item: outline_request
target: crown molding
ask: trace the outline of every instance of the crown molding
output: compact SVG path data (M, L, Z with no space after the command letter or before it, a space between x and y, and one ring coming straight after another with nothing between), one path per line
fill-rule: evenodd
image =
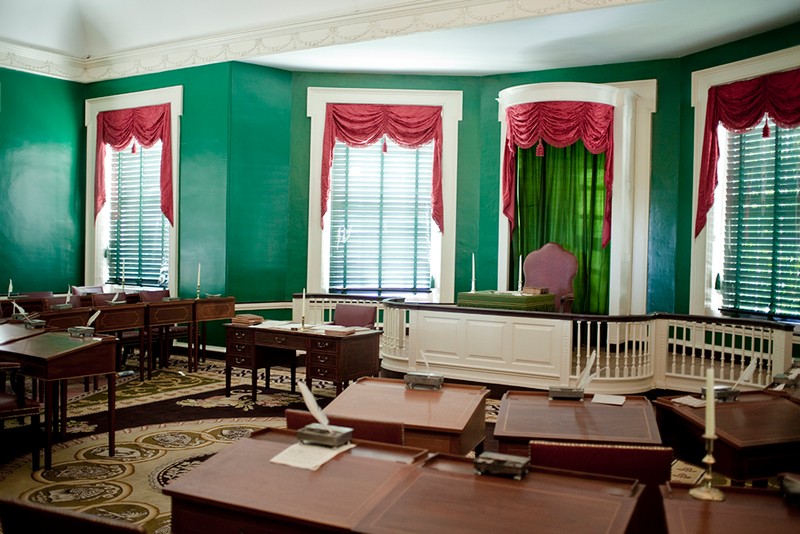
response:
M441 30L451 29L628 4L639 3L646 0L441 0L424 2L409 1L399 5L363 11L355 14L281 25L152 47L96 58L77 58L8 43L0 42L0 66L77 82L87 83L215 63L341 44L346 44Z

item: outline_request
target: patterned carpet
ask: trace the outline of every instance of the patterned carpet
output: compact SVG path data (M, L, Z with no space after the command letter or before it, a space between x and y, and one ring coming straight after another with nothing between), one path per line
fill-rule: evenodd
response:
M185 357L172 357L170 367L156 371L152 379L141 383L136 376L119 379L117 390L117 454L113 459L108 456L105 409L107 393L104 387L86 393L80 383L70 386L68 440L56 445L53 452L53 469L30 473L30 454L18 456L0 467L0 496L18 498L92 514L123 519L144 525L148 532L166 534L170 533L170 500L161 493L161 488L228 445L258 429L267 427L280 428L286 426L282 414L286 407L302 407L301 395L290 393L289 372L273 368L269 390L259 392L257 403L253 403L250 393L251 376L247 370L235 369L230 397L224 396L224 363L213 359L201 365L198 372L187 373ZM703 469L677 460L673 466L672 480L695 484L703 474ZM490 439L500 400L488 399L486 408L487 434L487 450L491 450ZM323 406L333 398L335 391L331 383L315 381L313 391ZM258 384L264 384L263 370Z

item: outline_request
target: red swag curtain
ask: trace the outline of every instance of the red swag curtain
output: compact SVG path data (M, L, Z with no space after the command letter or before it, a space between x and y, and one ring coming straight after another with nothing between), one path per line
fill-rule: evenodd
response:
M106 144L110 144L114 150L124 149L133 138L146 148L150 148L161 139L162 143L161 170L160 184L161 188L161 210L174 227L172 177L171 122L171 105L167 104L101 112L97 115L97 138L95 176L95 218L106 202L104 167Z
M606 152L605 182L606 190L602 243L605 247L610 240L611 210L611 197L613 181L613 128L614 109L611 105L587 102L558 101L529 103L507 107L507 130L502 181L503 212L508 219L513 230L515 223L516 180L517 167L516 156L518 147L528 149L541 140L553 146L561 148L571 145L581 138L588 151L594 154Z
M779 127L792 128L800 126L800 68L788 71L774 73L755 78L712 87L709 90L699 179L698 200L695 229L696 238L707 223L707 215L714 202L714 191L718 183L717 166L720 153L717 132L717 128L720 123L727 129L739 133L752 129L760 123L766 113ZM765 127L765 136L769 135L768 127Z
M416 148L434 140L432 203L432 219L443 232L442 177L441 161L442 155L442 119L440 106L390 105L358 104L327 104L322 151L321 190L321 225L327 209L330 187L330 172L333 160L334 146L337 139L352 147L364 147L374 144L385 134L401 146L408 148Z

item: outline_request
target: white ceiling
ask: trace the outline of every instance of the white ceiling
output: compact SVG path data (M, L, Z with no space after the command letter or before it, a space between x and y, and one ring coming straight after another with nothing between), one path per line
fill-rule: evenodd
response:
M298 71L422 74L482 75L677 57L800 21L800 0L430 0L425 2L406 0L147 0L124 1L98 0L0 0L0 65L83 82L235 59Z

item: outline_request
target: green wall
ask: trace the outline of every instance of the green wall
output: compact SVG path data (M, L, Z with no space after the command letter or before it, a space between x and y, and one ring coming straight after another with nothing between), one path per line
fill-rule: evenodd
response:
M19 290L66 289L67 284L82 283L85 146L84 99L176 85L184 87L184 112L181 120L179 205L180 295L194 296L197 262L203 263L203 292L233 295L241 302L286 301L306 284L310 121L306 115L306 90L312 86L454 90L463 91L463 117L459 127L456 245L456 292L469 289L470 253L476 251L478 286L492 287L496 282L500 128L497 119L497 94L506 87L537 82L568 81L603 83L656 78L658 86L657 112L653 116L648 297L648 311L688 312L689 261L691 242L692 199L693 111L689 100L692 71L751 57L800 44L800 25L795 25L678 59L479 77L361 75L289 72L238 62L216 64L84 85L0 69L0 184L5 199L0 210L0 289L10 276Z
M81 84L0 68L0 292L5 293L11 278L16 292L55 290L63 293L69 284L81 283L83 277L84 173L85 152L82 103L85 89Z

